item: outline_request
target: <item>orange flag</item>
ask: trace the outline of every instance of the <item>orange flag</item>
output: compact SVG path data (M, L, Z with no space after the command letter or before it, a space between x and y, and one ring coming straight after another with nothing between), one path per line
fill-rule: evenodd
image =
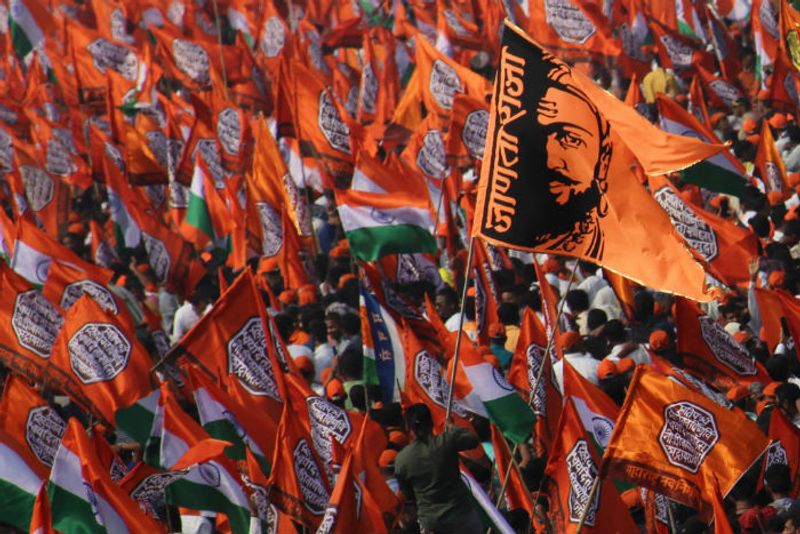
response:
M755 424L740 413L725 410L702 395L686 388L668 377L639 366L630 384L625 402L605 454L601 471L602 476L614 476L653 490L682 503L699 508L714 491L714 484L718 481L721 491L726 495L740 477L760 456L768 445L768 441Z
M795 499L800 491L800 445L800 431L784 414L780 409L774 409L771 415L768 436L773 440L764 456L764 461L762 469L762 474L771 466L777 464L784 464L789 466L793 485L790 494Z
M25 448L43 469L50 470L63 433L66 428L66 423L60 415L47 402L39 393L27 384L23 378L9 375L5 383L2 397L0 401L0 429L10 435Z
M116 316L123 310L123 306L116 296L108 289L113 273L107 269L91 264L85 264L91 269L87 270L77 269L65 262L55 261L51 263L46 282L42 289L42 294L49 300L64 310L69 310L83 294L89 295L98 304Z
M506 489L505 497L510 510L519 509L525 510L529 516L533 516L533 502L531 494L525 484L517 464L515 463L511 468ZM511 461L511 453L508 443L499 430L491 423L491 435L493 448L495 455L496 467L497 475L502 484L509 469L509 464Z
M37 494L34 504L30 523L29 534L55 534L55 530L52 527L52 521L50 509L50 504L45 483L43 483Z
M603 12L602 2L594 1L576 3L552 4L544 0L533 0L529 5L530 17L527 31L536 38L537 42L549 50L556 50L565 55L584 55L588 52L617 56L621 54L622 43L612 35L612 29Z
M94 300L84 294L66 315L64 325L55 341L50 359L52 365L66 374L76 385L90 405L83 407L99 413L107 422L114 421L115 410L129 406L151 392L150 368L153 363L148 353L136 338L134 326L123 317L113 315L99 306Z
M789 344L797 346L800 339L800 304L794 296L783 290L771 290L763 288L756 288L755 292L758 309L762 325L763 333L759 333L759 337L766 342L770 352L774 352L777 345L786 337Z
M765 193L771 198L776 194L780 200L786 200L795 192L788 184L787 173L783 159L775 144L771 129L768 123L764 121L761 128L760 138L754 162L756 173L763 183Z
M723 147L667 134L581 75L535 45L522 31L506 22L503 50L490 112L488 140L481 175L473 234L499 245L533 251L565 254L594 262L648 286L706 301L703 270L673 233L669 220L640 184L631 168L636 158L645 171L658 174L684 167L720 151Z
M550 496L550 518L555 525L556 531L567 534L576 532L581 517L586 510L586 518L581 532L626 534L638 532L613 483L600 474L600 458L591 441L587 436L578 413L571 401L566 401L559 425L559 433L551 451L545 473L549 478L547 492ZM591 490L597 476L602 476L592 497Z
M758 255L758 238L749 230L738 226L723 218L710 213L690 203L684 201L680 194L668 179L662 176L652 176L648 178L652 195L669 217L674 229L707 267L709 273L730 285L746 283L749 279L749 272L747 266L751 258Z
M721 494L718 482L714 480L712 499L712 503L714 518L715 534L734 534L734 531L728 519L724 504L724 498Z
M746 348L739 343L716 321L704 313L697 304L686 299L678 298L674 304L677 333L677 351L682 354L685 366L698 372L710 382L724 391L740 382L747 383L757 381L766 384L771 381L763 366L750 355Z
M640 488L640 493L643 504L645 518L646 532L653 534L671 534L671 532L668 508L670 506L669 499L662 495L645 488Z

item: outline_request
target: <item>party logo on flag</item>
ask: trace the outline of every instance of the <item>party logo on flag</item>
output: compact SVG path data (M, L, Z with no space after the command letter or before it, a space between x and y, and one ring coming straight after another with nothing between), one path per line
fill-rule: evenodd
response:
M482 159L485 144L489 118L489 111L484 109L477 109L467 114L462 132L462 141L473 158Z
M34 455L44 464L51 466L67 425L54 409L46 405L30 409L26 423L25 434L26 441Z
M773 39L779 39L780 37L778 13L771 1L762 1L760 4L759 15L762 26Z
M590 20L586 17L579 7L570 0L545 0L545 13L547 22L563 41L571 43L582 44L586 42L596 31L594 26Z
M159 282L166 283L171 265L171 259L164 243L160 240L142 231L141 236L144 243L145 249L149 257L149 263L155 275Z
M39 168L26 165L20 166L20 174L27 199L32 210L36 211L40 211L52 201L54 189L54 183L51 177L46 172ZM47 159L49 164L49 156L50 152L48 149L48 155ZM69 174L68 171L62 174ZM62 173L53 173L57 175Z
M417 166L428 176L435 178L443 178L445 172L447 167L444 142L440 130L429 130L424 136L422 145L417 153L416 162Z
M749 354L745 348L734 339L714 320L707 316L702 316L698 318L700 326L701 335L712 351L716 359L740 375L756 375L757 371L754 359Z
M283 237L281 215L266 202L255 202L259 217L262 233L262 251L263 255L268 257L275 256L281 249Z
M431 69L431 74L429 80L429 91L438 105L445 110L451 110L452 108L455 93L460 93L464 91L462 82L457 73L450 65L440 59L436 59L432 64Z
M670 187L665 186L655 192L654 197L668 215L677 232L682 236L691 247L698 251L707 262L713 261L718 256L718 244L717 237L712 227L707 224L694 213L678 196Z
M378 89L378 81L370 62L367 62L364 67L361 77L361 92L360 96L363 110L367 113L374 114L376 105Z
M186 469L153 474L143 479L130 493L131 498L140 503L140 504L149 515L156 517L156 510L160 508L164 505L165 497L165 488L175 481L188 474L191 469L186 467Z
M210 66L208 54L202 46L183 39L173 39L172 44L172 50L174 61L178 69L199 85L207 85L210 81Z
M764 162L766 173L766 179L769 191L781 191L784 187L779 168L773 161L766 161Z
M297 444L293 452L294 468L297 479L300 485L300 489L303 496L303 505L312 513L316 515L322 514L327 506L328 494L322 482L322 478L310 448L305 439L300 439Z
M325 459L329 460L332 436L339 443L344 443L352 431L350 420L345 410L316 396L311 396L306 399L309 417L311 424L311 435L316 449Z
M89 384L112 380L126 368L131 354L131 343L127 338L115 325L106 323L86 323L71 337L68 343L71 369L84 384Z
M240 116L236 109L232 107L227 107L218 114L216 129L217 136L224 151L231 155L238 155L241 146L242 134L242 129L240 120Z
M13 141L10 135L2 129L0 129L0 172L8 173L13 169L12 165L13 155ZM4 110L0 108L0 121L9 122L4 119L8 118L4 114Z
M192 160L196 159L198 154L207 168L217 189L222 189L225 185L225 174L218 145L214 139L204 138L197 141L194 149L191 155Z
M726 106L731 107L733 106L735 102L741 98L741 93L737 88L730 83L722 79L717 78L708 83L710 89L714 91L725 104Z
M104 309L111 312L116 315L119 311L118 307L115 300L109 290L100 284L92 280L81 280L67 285L64 289L61 300L60 305L63 309L69 309L84 294L88 295Z
M94 65L101 73L105 73L107 67L119 73L128 81L136 81L138 72L138 60L135 53L126 47L118 45L104 39L97 39L87 46L87 50L92 57Z
M783 446L780 441L773 441L768 448L766 452L766 458L764 467L764 471L773 465L781 464L786 465L790 465L788 455L786 450Z
M71 154L67 150L57 139L48 139L47 144L45 163L45 169L50 173L61 176L67 176L77 171L77 167L72 160Z
M266 338L260 317L251 317L238 332L233 335L227 345L228 373L234 375L248 392L257 396L267 396L277 401L281 400L271 363L266 350Z
M36 290L28 290L17 295L11 321L12 328L20 345L33 352L43 358L48 358L56 337L63 323L63 318L53 306ZM45 276L40 279L46 279L46 270L50 262L43 266ZM37 268L37 274L42 268L43 262Z
M278 17L274 15L266 20L263 30L261 44L261 49L268 58L273 58L278 56L284 47L286 39L286 33L283 25Z
M526 350L528 383L532 385L536 383L545 355L545 348L535 343L531 343ZM545 382L546 378L543 375L538 384L536 393L534 397L532 407L535 414L542 417L547 417Z
M417 383L434 403L442 407L447 407L447 393L448 387L442 375L442 370L440 364L429 355L427 351L424 350L417 353L414 360L414 377ZM458 415L465 418L467 414L463 407L457 402L453 402L453 411Z
M351 154L350 139L350 131L348 127L342 120L329 92L329 91L320 91L318 109L318 125L323 134L330 145L334 149L347 154Z
M167 139L165 134L159 130L152 130L144 133L147 142L147 146L154 156L157 162L161 167L166 168L168 163L167 150Z
M688 401L682 401L667 405L664 410L664 423L658 437L659 443L668 460L671 464L687 470L692 473L697 473L703 460L719 440L719 434L715 418L713 414L696 404Z
M335 524L338 513L338 507L332 506L326 508L324 517L316 531L317 534L330 534Z
M589 504L589 492L598 473L597 468L592 459L586 440L578 439L573 447L565 457L570 486L568 502L570 521L577 523ZM601 492L598 488L586 514L585 525L594 526Z
M677 39L673 36L669 34L660 35L660 39L670 59L675 67L680 68L690 68L693 64L694 51L691 46Z

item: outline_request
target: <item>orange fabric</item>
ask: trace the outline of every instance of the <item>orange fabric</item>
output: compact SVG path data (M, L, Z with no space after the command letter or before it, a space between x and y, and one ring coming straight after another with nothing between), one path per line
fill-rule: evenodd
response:
M664 494L677 501L700 508L713 492L714 485L717 480L723 493L727 493L739 478L761 454L769 443L755 424L740 413L726 410L702 394L686 388L665 376L640 366L636 371L629 387L627 396L605 454L601 475L617 477Z
M768 125L763 125L761 129L761 134L756 153L754 163L756 171L764 186L765 192L769 195L777 193L779 200L786 200L794 193L793 189L789 186L787 172L781 154L775 145L771 129Z
M777 440L777 444L773 443L770 447L764 459L764 471L771 464L771 460L782 458L780 447L786 455L790 469L793 485L790 495L796 499L800 490L800 479L798 476L800 473L800 431L784 414L780 409L774 409L770 417L770 423L768 435L771 440Z
M490 424L491 430L491 439L495 457L497 478L503 483L506 479L506 474L509 473L508 482L505 488L506 492L505 495L509 509L522 509L526 511L530 517L533 515L533 500L530 492L526 487L518 466L515 461L510 467L512 458L508 443L503 436L502 432L497 429L494 424Z
M782 329L781 318L785 319L788 330L787 334L791 336L795 341L800 339L800 304L794 296L782 290L756 288L755 293L758 307L762 320L762 329L764 329L764 335L760 337L766 342L770 352L774 351L782 336Z
M103 307L115 314L128 312L117 298L107 287L111 282L113 273L107 269L91 264L83 266L91 268L85 270L75 269L65 262L56 261L51 263L46 284L42 287L42 294L54 304L66 310L70 308L83 293L87 294Z
M613 531L621 534L634 533L638 530L612 482L607 479L601 479L597 487L596 498L591 501L588 498L590 489L600 470L600 459L591 440L586 434L579 415L572 401L566 401L559 426L558 437L554 443L545 472L551 480L545 490L550 498L550 519L555 521L555 532L576 533L579 519L586 506L590 506L581 532L596 533Z

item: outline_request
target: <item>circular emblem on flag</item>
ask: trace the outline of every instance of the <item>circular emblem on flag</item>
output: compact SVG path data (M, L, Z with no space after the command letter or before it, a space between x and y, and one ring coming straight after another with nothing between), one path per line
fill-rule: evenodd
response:
M120 460L120 459L115 457L112 461L109 470L109 474L113 481L118 481L122 479L126 475L128 471L126 467Z
M172 54L176 67L194 82L200 85L206 85L210 83L210 67L208 54L202 46L180 38L177 38L172 40Z
M430 130L423 136L423 142L417 154L416 162L421 171L429 177L437 179L442 179L447 169L444 143L440 130Z
M204 138L197 141L191 156L193 160L197 156L198 152L203 162L206 166L217 189L223 189L225 185L225 173L222 164L221 156L217 142L211 138Z
M533 388L538 376L543 360L545 352L545 348L535 343L530 343L526 350L528 387ZM547 415L545 382L546 377L542 376L537 388L532 407L535 415L544 417Z
M285 173L282 177L282 181L292 209L295 214L297 220L300 227L301 235L310 235L312 232L312 227L311 218L306 203L302 198L299 190L292 177L289 173Z
M77 171L77 167L72 160L70 155L61 143L55 139L48 139L45 157L45 170L50 173L61 176L67 176Z
M347 154L351 154L350 135L350 131L348 127L341 118L339 112L334 103L328 90L324 90L319 93L318 108L318 125L325 138L332 148L336 150Z
M689 246L696 250L708 262L713 261L718 255L718 243L716 234L713 229L694 213L674 191L668 186L664 186L656 191L653 196L669 217L676 231L682 236Z
M712 43L720 60L723 61L728 58L729 52L726 41L723 28L720 24L709 21L711 32L710 31Z
M370 217L377 223L383 225L391 225L397 219L389 213L374 207L370 208L370 209Z
M288 365L287 361L290 356L288 354L283 344L280 340L280 335L273 321L268 317L266 321L272 341L274 341L272 345L275 352L276 359L283 370L288 372Z
M437 265L428 257L424 254L420 253L415 253L411 254L397 254L397 263L396 280L400 283L408 283L422 281L430 282L434 287L441 287L442 283Z
M182 29L184 25L183 24L183 18L185 14L185 7L182 1L171 1L167 6L166 15L169 21L177 26Z
M716 79L709 82L709 87L716 93L726 106L731 107L733 106L735 102L741 98L741 93L733 84L721 79Z
M227 345L227 365L229 373L236 376L242 386L251 394L257 396L266 396L277 401L281 400L272 365L266 350L266 340L260 317L251 317L244 324L230 339Z
M183 209L187 208L190 194L189 188L175 180L169 182L168 188L170 207L174 208Z
M461 93L464 91L462 82L454 68L441 59L437 59L432 63L429 81L429 90L436 104L445 110L450 111L452 107L455 93Z
M170 180L174 180L176 171L185 147L185 143L179 139L167 138L167 166Z
M149 264L160 283L165 283L168 277L171 265L171 260L167 249L162 241L142 231L141 236L147 253L149 258Z
M504 375L504 374L495 367L492 367L492 372L493 378L497 386L501 389L508 392L515 392L514 387L509 384Z
M371 114L375 113L378 88L378 81L370 62L366 62L362 71L360 93L361 107L364 112Z
M98 304L104 309L116 315L119 311L117 304L109 290L100 284L91 280L82 280L66 285L61 299L60 306L66 310L72 307L83 294L87 294Z
M703 461L719 440L719 435L716 421L714 415L696 404L688 401L681 401L667 405L664 409L664 422L658 437L658 441L669 463L693 473L697 473Z
M452 29L457 36L462 37L469 37L470 35L463 25L459 19L452 10L448 9L444 9L442 12L446 20L446 24Z
M328 500L329 495L323 481L322 476L315 459L308 444L305 439L300 439L297 444L293 452L293 457L295 474L303 497L303 504L313 515L321 515L325 510Z
M17 294L11 320L11 325L19 344L39 356L46 359L50 357L50 353L57 334L63 323L63 318L52 304L36 290L30 290Z
M255 202L259 217L262 233L262 255L269 257L275 256L281 249L283 238L283 232L281 215L266 202Z
M593 24L571 0L545 0L545 9L546 21L557 34L561 40L571 43L582 44L586 42L596 31Z
M771 161L766 161L765 164L766 177L765 181L769 192L773 191L780 192L783 190L783 184L780 171L777 165Z
M647 62L647 58L642 49L646 35L641 35L641 31L637 33L628 23L623 23L619 29L620 38L623 50L627 56L641 62Z
M126 47L122 46L101 38L95 40L86 47L92 58L94 66L104 75L107 67L120 74L125 79L132 82L137 79L138 69L138 59L135 53Z
M121 173L125 173L126 169L124 159L119 149L111 143L107 142L104 142L104 152Z
M462 132L462 141L467 149L471 157L478 159L482 159L486 138L489 116L489 112L484 109L478 109L467 114Z
M9 134L4 129L0 128L0 172L7 173L13 169L12 165L13 163L13 142ZM1 111L0 112L0 120L2 118Z
M25 439L32 453L45 465L52 466L55 455L66 427L66 423L54 409L46 404L31 409L28 414L25 429Z
M153 184L141 186L150 202L155 209L160 209L166 199L164 187L162 184Z
M578 523L585 509L589 506L585 519L585 524L591 527L595 526L600 493L600 486L595 493L591 504L589 504L590 491L598 472L585 439L578 439L565 458L567 471L569 479L569 488L568 501L569 517L571 522Z
M127 33L127 20L123 11L119 8L114 8L111 12L109 18L109 25L113 39L123 42L128 42L130 38Z
M217 136L222 147L225 152L230 155L238 156L241 145L242 128L241 127L240 115L236 109L232 107L227 107L218 114L216 129Z
M759 10L759 16L761 24L764 29L773 39L780 40L780 35L779 26L778 13L771 1L762 1Z
M212 487L220 487L221 476L219 467L212 463L202 463L197 468L201 477L205 482L208 485Z
M442 375L443 371L439 362L429 355L427 351L424 350L417 353L414 358L414 379L432 402L446 409L448 398L447 400L448 385ZM464 417L468 414L461 403L454 401L452 410L459 416Z
M39 168L26 165L20 165L20 174L25 194L29 202L29 207L34 211L39 211L46 207L53 199L54 189L54 182L48 173Z
M157 517L156 510L163 508L165 501L165 488L188 473L190 469L183 469L183 470L153 474L143 479L130 493L131 498L138 502L145 512L153 517Z
M592 432L600 445L605 448L608 444L614 428L614 421L598 415L594 415L591 420L592 426Z
M113 380L127 367L131 352L131 343L117 326L107 323L86 323L68 340L68 348L71 369L82 383L89 384Z
M286 35L285 29L279 17L273 15L266 20L262 31L261 48L263 53L269 58L274 58L279 55L285 45Z
M324 56L322 50L321 42L319 34L315 31L305 31L305 36L308 41L307 52L310 63L319 71L326 75L330 75L330 70L324 60Z
M746 349L730 335L714 320L707 316L702 316L698 319L702 337L709 347L714 355L716 359L739 375L751 376L757 373L755 362Z
M693 50L690 46L682 42L671 35L667 34L660 37L661 42L665 49L674 67L679 69L692 67Z
M344 444L351 433L352 429L350 421L346 411L342 408L333 404L318 396L311 396L306 399L308 413L311 425L311 435L315 450L327 464L332 460L331 440L332 436L339 444Z
M144 134L148 148L155 158L158 164L165 169L168 167L167 144L167 140L165 134L159 130L149 130L151 131L144 132Z

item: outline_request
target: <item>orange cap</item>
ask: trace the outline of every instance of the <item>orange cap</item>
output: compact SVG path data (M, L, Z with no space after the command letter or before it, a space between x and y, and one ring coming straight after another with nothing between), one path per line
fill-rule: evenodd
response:
M495 322L490 324L488 330L488 334L490 338L506 337L505 326L501 323Z
M784 271L774 271L769 274L768 279L768 285L774 287L779 287L783 285L785 280L785 275Z
M260 260L258 269L258 273L261 274L271 272L279 271L280 269L277 258L273 257L265 257Z
M466 294L467 297L473 297L473 299L476 295L475 287L474 285L470 285L472 286L468 287Z
M800 172L791 172L793 173L788 173L787 177L788 181L790 187L794 188L800 185Z
M617 363L617 369L619 374L623 374L633 370L636 365L635 361L629 358L621 358Z
M297 304L300 306L304 306L315 303L317 299L316 296L316 290L312 285L310 290L306 288L309 286L303 286L298 290L297 295Z
M741 124L741 131L748 135L755 133L757 128L757 123L753 118L748 118L743 120Z
M724 116L725 118L725 113L723 112L717 112L712 114L709 118L712 127L715 127Z
M297 294L295 290L291 289L286 289L280 293L278 299L282 304L287 305L291 304L296 301Z
M767 198L771 206L775 206L783 201L783 193L779 191L771 191L767 194Z
M309 372L314 373L314 368L313 361L307 356L302 355L297 357L293 360L296 367L302 372Z
M334 379L327 383L325 390L326 392L326 397L329 399L335 399L344 397L346 394L344 387L342 383L339 379Z
M669 345L670 341L669 336L667 332L659 329L660 330L655 330L650 334L649 341L649 345L655 352L662 349Z
M767 89L762 89L758 91L757 95L757 99L760 100L770 100L770 91Z
M599 364L597 370L598 377L601 379L606 379L618 375L617 367L614 361L607 359L603 359Z
M574 347L582 341L582 339L579 333L572 331L568 331L561 334L559 340L563 350L566 351Z
M782 382L773 381L766 385L763 391L763 395L769 397L775 397L777 388L782 385Z
M388 442L393 445L399 448L405 447L408 443L408 437L403 431L394 430L389 433L388 438Z
M741 331L737 331L739 332L734 333L733 337L738 343L743 344L747 342L752 336L749 332Z
M760 138L758 134L752 134L747 136L745 140L754 145L758 145Z
M787 125L787 120L785 115L781 113L775 113L768 121L770 125L774 128L779 129L784 129Z
M386 449L380 454L379 459L379 467L384 469L389 467L393 465L397 455L397 451L390 449Z
M763 411L768 405L773 404L772 400L766 399L762 399L764 400L759 401L756 406L756 414L760 416Z
M727 398L732 402L736 402L748 396L749 396L750 392L748 386L743 384L739 384L729 389L726 394Z

